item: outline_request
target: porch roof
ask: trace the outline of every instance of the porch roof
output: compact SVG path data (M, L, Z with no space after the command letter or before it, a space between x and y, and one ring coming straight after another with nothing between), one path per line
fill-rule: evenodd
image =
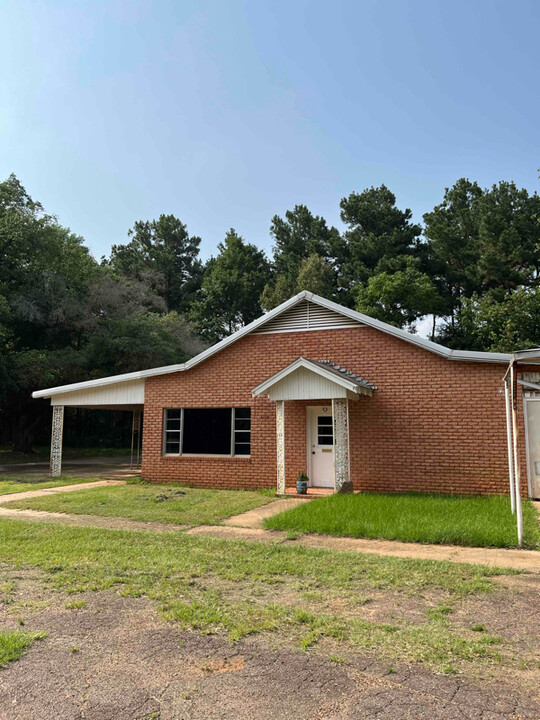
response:
M271 400L291 400L341 398L352 398L357 399L359 395L371 396L377 387L363 378L328 360L312 360L300 357L258 385L252 391L254 398L267 393Z

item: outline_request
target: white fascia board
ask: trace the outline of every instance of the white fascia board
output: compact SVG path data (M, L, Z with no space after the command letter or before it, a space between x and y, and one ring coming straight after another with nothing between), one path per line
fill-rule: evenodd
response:
M418 346L429 351L452 360L465 360L483 362L504 363L510 360L511 354L455 350L451 350L444 346L401 329L335 303L319 296L306 292L306 299L374 328Z
M268 312L211 347L195 356L185 363L166 366L87 381L35 391L31 394L33 398L45 398L62 393L101 386L124 381L139 379L188 370L240 339L261 325L304 299L306 293L302 292L291 298L279 306Z
M451 360L499 363L507 363L511 358L511 354L461 351L451 350L443 346L338 304L307 291L303 291L262 316L191 359L185 363L156 368L67 385L32 392L33 398L48 397L56 394L136 379L140 379L189 370L250 333L273 318L305 299L365 325L381 331Z
M317 374L332 382L353 392L358 393L359 387L356 383L344 377L338 377L335 373L326 370L320 366L302 357L296 360L260 384L251 391L254 397L262 395L271 387L301 367Z
M46 398L51 396L68 392L94 388L111 384L136 380L144 379L148 377L180 371L184 370L184 364L166 366L147 370L110 376L93 380L80 382L36 391L32 393L32 398Z
M185 363L184 369L187 370L204 361L209 357L227 347L259 327L276 316L295 305L303 299L306 293L304 292L298 294L250 323L191 359Z
M468 361L494 363L507 363L511 360L512 356L511 354L476 351L452 350L449 359L459 361Z
M529 362L533 364L540 362L540 348L535 348L526 350L516 351L513 355L513 359L520 361L525 361Z

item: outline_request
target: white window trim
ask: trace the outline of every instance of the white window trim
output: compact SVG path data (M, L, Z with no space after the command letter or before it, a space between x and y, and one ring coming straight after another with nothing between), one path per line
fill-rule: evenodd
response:
M213 458L229 458L236 457L249 459L251 456L251 406L242 406L240 407L231 407L231 434L230 443L231 451L229 454L201 453L183 453L183 447L184 425L184 408L163 408L163 415L162 444L162 457ZM180 410L179 450L179 453L166 453L167 423L167 414L169 410ZM250 409L250 430L237 430L235 426L236 414L237 409ZM237 432L249 432L250 436L250 443L235 443L235 436ZM235 454L235 444L250 446L250 454ZM222 408L188 408L191 409L224 409Z

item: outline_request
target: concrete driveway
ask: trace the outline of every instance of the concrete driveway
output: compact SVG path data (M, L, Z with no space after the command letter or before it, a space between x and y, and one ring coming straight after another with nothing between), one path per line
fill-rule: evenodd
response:
M131 469L128 455L108 457L92 457L76 459L65 459L62 464L62 474L81 477L100 477L106 479L119 479L140 474L140 469ZM0 466L0 475L44 474L49 472L49 461L40 460L35 462L4 464Z

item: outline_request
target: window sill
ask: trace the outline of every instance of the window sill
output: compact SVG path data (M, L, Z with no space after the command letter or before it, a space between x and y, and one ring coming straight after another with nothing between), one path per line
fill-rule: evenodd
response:
M205 461L209 460L214 461L229 460L227 461L244 460L251 460L251 455L209 455L187 454L177 455L179 454L161 454L161 460L181 460L183 459L188 460Z

